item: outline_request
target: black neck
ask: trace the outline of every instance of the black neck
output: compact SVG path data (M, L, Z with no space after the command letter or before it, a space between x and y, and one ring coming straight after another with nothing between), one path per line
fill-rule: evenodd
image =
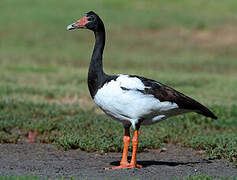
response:
M95 41L94 48L91 59L89 70L89 75L90 73L95 74L93 73L99 74L97 73L101 74L102 73L103 75L103 67L102 60L103 52L105 44L105 31L101 31L99 32L94 32L95 36Z
M102 30L98 31L94 31L95 37L95 43L90 64L88 75L88 84L91 96L94 97L98 89L101 85L106 75L105 74L103 71L103 67L102 60L103 53L105 42L105 31L103 26Z

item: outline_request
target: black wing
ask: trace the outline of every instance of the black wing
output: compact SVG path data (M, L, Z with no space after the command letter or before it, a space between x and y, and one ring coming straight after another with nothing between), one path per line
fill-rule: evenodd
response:
M176 90L156 81L142 77L141 77L134 75L130 75L130 77L135 77L140 79L144 84L147 88L146 88L143 90L137 90L145 94L151 94L160 101L162 102L167 101L175 103L179 106L180 109L191 110L208 117L210 117L214 119L217 119L217 117L206 107L195 100L177 91Z

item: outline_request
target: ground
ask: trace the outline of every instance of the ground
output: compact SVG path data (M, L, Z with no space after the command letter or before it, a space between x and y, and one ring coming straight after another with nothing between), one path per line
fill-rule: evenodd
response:
M133 178L144 179L171 179L175 177L183 178L191 175L206 174L217 177L232 177L237 176L237 171L235 167L224 159L215 160L211 160L190 148L184 148L178 145L166 144L163 149L149 150L138 154L138 162L145 168L139 169L111 170L107 171L103 168L118 165L121 157L121 153L89 153L79 150L73 150L65 151L57 149L56 147L48 144L41 144L37 143L27 144L0 144L0 175L36 175L39 177L55 178L62 177L69 177L95 179L103 179L107 178L112 179L129 179Z

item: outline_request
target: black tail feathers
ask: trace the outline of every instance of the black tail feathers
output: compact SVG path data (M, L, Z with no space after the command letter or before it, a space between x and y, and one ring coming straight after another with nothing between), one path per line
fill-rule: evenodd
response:
M217 119L217 116L216 116L206 107L202 105L198 107L198 109L197 113L198 113L207 117L209 117L213 119Z

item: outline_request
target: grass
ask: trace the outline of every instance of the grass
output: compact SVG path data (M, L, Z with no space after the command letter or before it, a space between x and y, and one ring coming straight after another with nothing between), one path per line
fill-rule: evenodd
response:
M0 180L43 180L41 179L46 180L53 180L50 178L40 178L36 176L0 176ZM77 179L72 177L70 178L66 177L68 178L60 177L62 178L56 178L58 179L53 178L56 180L63 180L67 179L68 180L68 179L73 180L79 180Z
M217 178L212 176L206 175L199 175L195 176L189 176L186 178L183 179L186 180L232 180L230 179L236 180L237 178L237 177L229 178ZM179 179L178 177L177 179Z
M80 108L81 104L73 103L74 104L38 103L29 103L11 100L3 101L0 105L1 110L0 119L0 142L13 143L21 141L22 135L26 135L30 130L34 130L38 135L38 141L46 143L52 143L65 149L75 149L79 148L86 151L119 152L123 146L121 146L123 130L122 125L106 116L102 114L98 114L95 108L89 110ZM142 127L139 146L140 151L145 148L158 148L162 146L162 143L181 143L186 146L193 147L197 149L204 150L212 158L219 158L224 157L236 164L237 131L236 129L237 121L232 117L237 115L237 109L235 105L229 107L217 105L210 107L221 120L215 121L203 118L199 115L189 114L179 117L174 117L153 126ZM116 131L114 130L117 126L121 126Z
M237 28L236 4L234 0L198 1L181 0L177 1L119 1L115 0L89 1L59 1L53 0L49 2L25 0L20 1L14 0L10 1L2 0L0 8L1 13L0 46L0 143L16 143L24 139L30 130L36 131L38 135L38 141L45 143L52 143L64 149L72 149L79 148L86 151L121 152L123 130L122 125L101 113L90 98L87 87L87 71L94 40L91 32L85 31L66 32L65 27L91 9L98 12L105 21L107 32L107 42L104 57L104 63L105 71L109 73L123 73L136 74L158 80L196 99L209 107L220 118L216 121L194 114L189 114L169 119L153 126L142 127L139 147L141 152L144 148L159 148L164 143L176 143L199 150L203 150L211 158L226 158L237 166L237 105L236 101L237 97L237 55L236 50L237 40L236 36Z

